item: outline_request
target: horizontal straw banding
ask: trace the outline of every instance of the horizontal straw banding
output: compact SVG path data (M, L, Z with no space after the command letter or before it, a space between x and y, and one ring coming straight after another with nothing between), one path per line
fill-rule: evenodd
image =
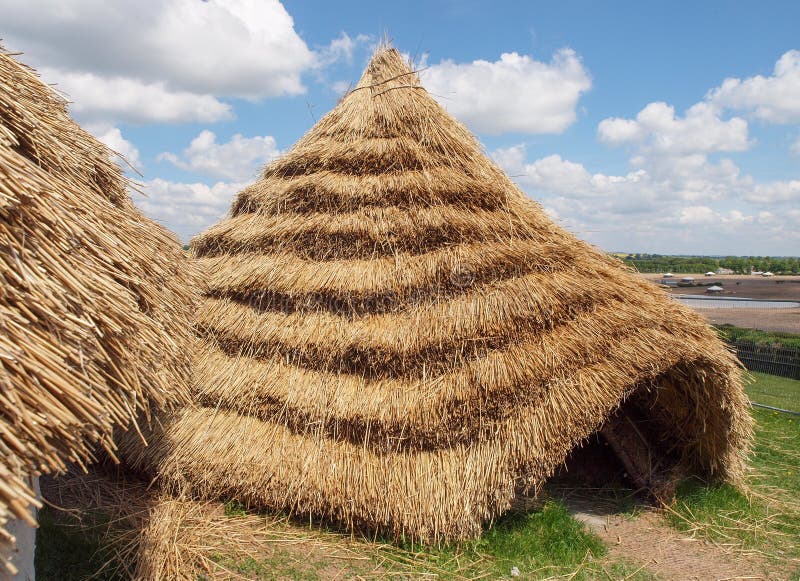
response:
M569 454L622 407L639 406L660 434L665 456L676 470L735 483L741 478L752 429L738 363L701 316L675 302L609 256L558 227L488 159L473 136L429 97L395 49L379 48L357 87L281 158L268 165L257 182L237 195L230 216L191 242L203 296L194 318L196 339L191 390L196 407L162 415L145 447L128 436L121 451L133 467L147 471L167 488L197 497L234 498L249 505L329 518L350 528L363 526L399 537L433 541L469 539L507 510L518 489L537 491Z

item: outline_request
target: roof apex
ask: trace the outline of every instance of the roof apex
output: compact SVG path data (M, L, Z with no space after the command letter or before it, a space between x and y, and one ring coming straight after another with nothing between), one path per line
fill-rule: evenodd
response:
M419 85L419 78L410 63L406 61L398 50L386 44L381 44L375 51L363 73L357 88L373 87L398 78L407 84Z

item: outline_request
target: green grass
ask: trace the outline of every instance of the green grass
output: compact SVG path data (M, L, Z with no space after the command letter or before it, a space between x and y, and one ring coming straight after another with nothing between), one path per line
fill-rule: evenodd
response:
M96 574L111 557L111 552L104 545L99 529L80 528L73 524L68 524L65 519L57 518L52 508L44 507L38 514L39 527L37 531L35 560L36 578L42 580L50 580L77 581ZM102 580L115 579L112 573L101 573L94 578Z
M305 539L311 540L321 535L329 542L337 537L341 547L368 560L348 563L340 560L333 566L319 551L300 556L297 551L276 550L257 559L248 557L237 560L217 554L211 558L225 569L252 579L270 579L281 578L314 579L324 578L333 571L339 571L345 578L370 577L380 571L405 578L486 579L511 578L512 569L516 567L522 579L542 579L560 576L576 580L613 579L627 578L636 581L647 581L654 578L647 570L624 562L607 559L607 549L599 538L572 517L560 500L550 500L537 510L506 515L478 539L460 544L432 546L406 542L393 544L384 539L371 542L338 536L334 537L320 523L289 525L296 537L299 528L306 528ZM226 503L226 513L233 518L239 516L239 506L234 503Z
M247 512L245 505L236 500L228 500L223 503L224 510L224 514L230 517L241 516L245 516Z
M753 382L746 386L747 393L751 400L758 403L792 411L800 411L800 381L758 372L750 372Z
M599 538L571 516L560 500L549 500L541 509L525 513L513 513L502 518L478 539L457 545L435 548L412 545L401 546L396 553L418 556L412 570L418 575L435 574L441 577L463 577L510 578L512 568L517 568L522 579L541 579L559 576L576 580L628 578L632 580L644 581L654 578L648 571L620 561L606 559L607 549Z
M249 557L237 561L221 555L215 555L211 558L224 569L249 579L265 580L280 579L293 579L297 580L304 579L318 579L319 577L313 567L309 568L308 563L301 564L297 563L297 556L285 550L276 550L268 560L260 561L253 557Z
M499 521L496 526L488 530L475 545L476 551L494 557L495 567L501 571L510 570L511 566L516 566L523 572L529 572L551 564L555 566L572 566L580 564L587 556L597 558L606 554L606 548L596 536L588 532L584 526L573 518L560 502L550 501L541 510L532 513L512 515Z
M758 552L768 556L777 563L785 563L789 559L800 559L800 418L772 411L753 409L756 422L756 438L751 460L752 474L747 478L751 493L746 495L730 486L708 486L692 481L683 484L679 489L675 505L668 515L669 522L677 528L700 537ZM760 377L756 384L778 380L783 378ZM793 579L800 576L800 567L796 568Z
M728 324L724 324L716 327L721 337L727 341L747 341L761 347L774 347L796 349L800 350L800 334L782 332L764 331L756 329L744 328Z

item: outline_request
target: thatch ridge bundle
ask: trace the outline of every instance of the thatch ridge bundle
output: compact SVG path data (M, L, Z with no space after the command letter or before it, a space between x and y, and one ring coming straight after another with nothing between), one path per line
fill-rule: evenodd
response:
M194 357L192 388L197 406L163 417L145 448L129 441L123 452L133 466L155 473L168 487L197 496L236 498L255 506L286 509L423 539L456 539L473 535L506 509L519 489L537 489L581 442L606 424L622 406L633 406L646 421L652 441L675 468L723 480L738 481L751 434L751 422L737 362L702 318L626 270L622 264L559 228L486 157L476 140L431 98L394 48L378 50L358 85L282 158L269 165L258 182L239 193L229 217L192 241L205 299L194 316L199 341Z
M28 475L63 470L67 462L89 462L98 443L113 455L115 448L111 437L114 426L128 427L154 409L187 402L189 315L192 303L185 258L176 238L137 211L126 191L128 185L110 150L69 119L64 99L0 47L0 244L2 248L2 293L0 297L0 373L2 377L0 420L0 527L11 516L31 521L28 508L35 500L25 481Z

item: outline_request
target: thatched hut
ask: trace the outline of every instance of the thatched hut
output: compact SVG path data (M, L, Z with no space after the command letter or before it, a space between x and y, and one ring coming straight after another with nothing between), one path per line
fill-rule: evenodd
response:
M647 486L677 469L724 480L738 479L752 428L736 360L701 318L600 251L559 228L487 158L472 135L431 98L394 48L377 51L357 86L283 157L267 166L260 180L237 195L229 217L192 241L205 297L194 318L200 344L194 360L193 395L199 406L165 418L147 448L130 445L124 452L134 466L155 473L169 487L197 496L236 498L253 506L285 509L426 540L470 537L507 508L519 490L536 490L584 439L601 430ZM642 471L641 451L651 453L651 472ZM631 424L640 443L628 443Z
M11 517L32 522L29 506L37 504L27 479L34 474L63 470L67 462L88 462L97 443L114 455L111 433L114 426L128 427L151 409L188 401L188 360L184 343L190 338L188 315L191 304L184 255L176 239L140 214L126 193L127 182L109 150L68 118L65 100L0 47L0 235L2 275L0 294L0 402L0 542L14 544L2 525Z

